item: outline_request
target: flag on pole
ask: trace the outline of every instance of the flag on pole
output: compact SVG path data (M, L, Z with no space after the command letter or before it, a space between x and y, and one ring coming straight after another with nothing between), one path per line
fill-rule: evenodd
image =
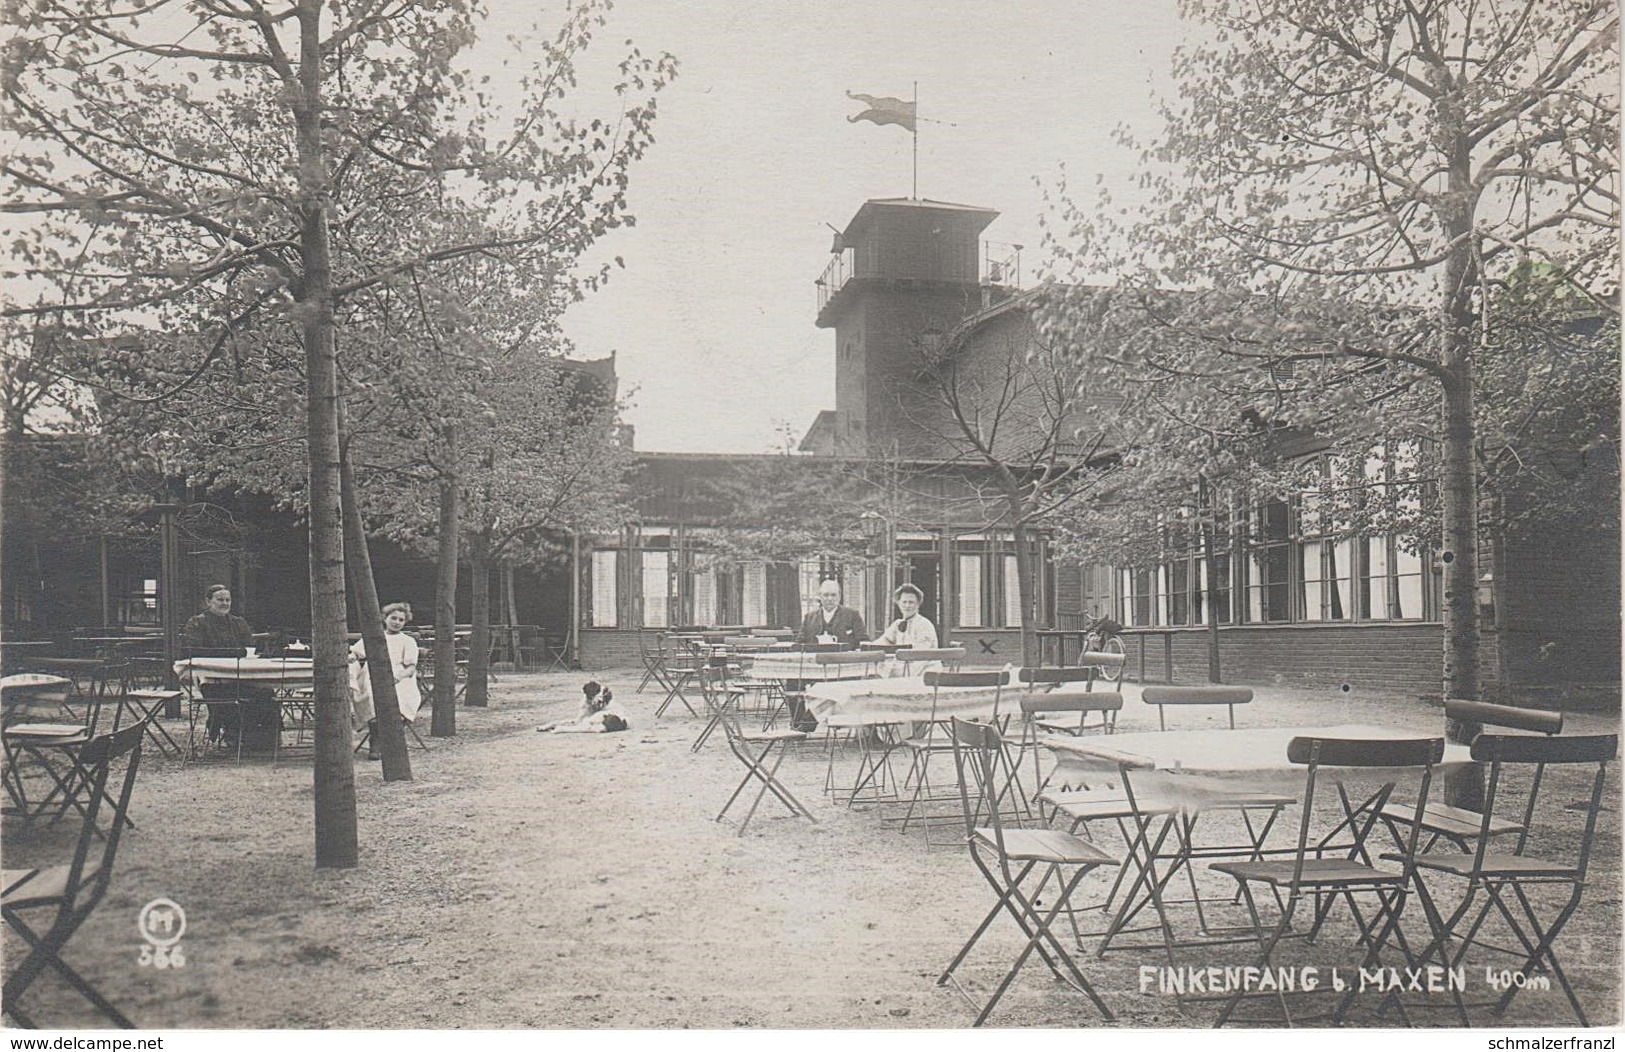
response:
M847 118L849 123L867 120L878 125L893 124L901 126L912 133L916 131L916 102L892 97L880 97L847 91L847 97L865 103L866 108L858 114Z

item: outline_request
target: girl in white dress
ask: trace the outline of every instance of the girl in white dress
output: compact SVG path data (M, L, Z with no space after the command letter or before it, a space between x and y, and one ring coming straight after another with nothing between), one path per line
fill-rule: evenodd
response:
M407 603L391 603L383 608L382 613L397 699L402 717L409 722L414 720L423 703L416 677L420 646L415 638L403 631L412 613ZM371 728L375 715L371 679L366 667L364 640L356 640L350 651L350 684L353 709L358 722ZM377 759L376 749L369 734L369 759Z

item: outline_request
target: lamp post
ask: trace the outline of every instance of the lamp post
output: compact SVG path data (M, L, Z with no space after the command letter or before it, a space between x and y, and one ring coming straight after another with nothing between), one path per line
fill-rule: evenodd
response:
M895 585L895 524L889 516L873 510L867 510L860 515L860 519L884 531L880 546L884 569L884 577L879 588L872 590L871 600L874 604L869 614L878 616L870 624L883 623L889 618L890 611L889 606L890 594Z

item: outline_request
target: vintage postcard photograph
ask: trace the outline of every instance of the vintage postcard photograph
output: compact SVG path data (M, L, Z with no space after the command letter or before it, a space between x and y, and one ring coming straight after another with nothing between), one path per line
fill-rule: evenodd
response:
M1609 1048L1621 1025L1620 22L1609 0L1025 0L1000 6L940 0L15 0L5 5L0 530L4 1024L13 1041L130 1028L138 1049L260 1035L471 1030L588 1042L600 1031L774 1031L841 1040L962 1042L982 1027L1086 1031L1113 1044L1217 1027L1276 1042L1294 1027L1503 1049Z

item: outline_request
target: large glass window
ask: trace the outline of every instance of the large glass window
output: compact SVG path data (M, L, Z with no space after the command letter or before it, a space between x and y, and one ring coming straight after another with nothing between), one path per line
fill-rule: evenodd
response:
M1153 625L1152 614L1155 597L1154 590L1155 572L1149 569L1125 569L1121 575L1121 605L1117 619L1124 625L1143 627Z
M704 626L719 624L717 616L717 593L715 572L709 568L693 572L691 593L694 624Z
M1292 615L1289 590L1291 559L1289 509L1287 502L1276 500L1257 506L1249 515L1250 529L1247 535L1246 571L1247 621L1255 623L1290 621Z
M1128 626L1201 625L1211 616L1223 625L1237 619L1252 624L1417 619L1435 616L1428 556L1413 534L1430 493L1415 445L1395 444L1362 457L1328 457L1306 465L1301 488L1287 500L1249 501L1217 487L1200 488L1195 518L1169 517L1161 530L1164 555L1154 566L1118 571L1117 618ZM1205 531L1211 531L1215 558L1208 562Z
M1004 610L1004 626L1009 627L1021 627L1022 623L1019 583L1019 573L1016 554L1008 554L1003 557Z
M643 616L643 624L652 627L664 627L670 624L671 588L670 563L670 552L663 550L644 550L642 554L642 573L641 577Z
M962 627L984 627L983 610L982 565L983 558L981 554L959 554L958 559L958 599L957 624Z
M1300 530L1299 555L1301 571L1298 588L1298 600L1303 621L1343 621L1352 617L1353 546L1347 535L1347 519L1338 514L1339 503L1347 491L1335 474L1331 461L1320 461L1313 466L1300 497Z
M1187 555L1169 562L1164 569L1167 592L1166 604L1167 618L1165 623L1171 625L1185 625L1193 623L1191 617L1191 590L1192 584L1191 557Z
M618 596L617 565L619 552L613 550L593 550L591 561L591 593L592 597L591 624L595 627L618 627Z
M804 560L798 564L798 581L801 613L803 617L818 606L817 591L822 579L820 562L816 560Z
M761 626L767 624L767 610L766 591L767 568L764 563L756 562L743 566L742 599L742 612L741 623L747 626Z
M1081 608L1087 618L1096 618L1106 616L1117 617L1117 609L1112 585L1113 571L1110 566L1098 564L1088 564L1081 567Z

